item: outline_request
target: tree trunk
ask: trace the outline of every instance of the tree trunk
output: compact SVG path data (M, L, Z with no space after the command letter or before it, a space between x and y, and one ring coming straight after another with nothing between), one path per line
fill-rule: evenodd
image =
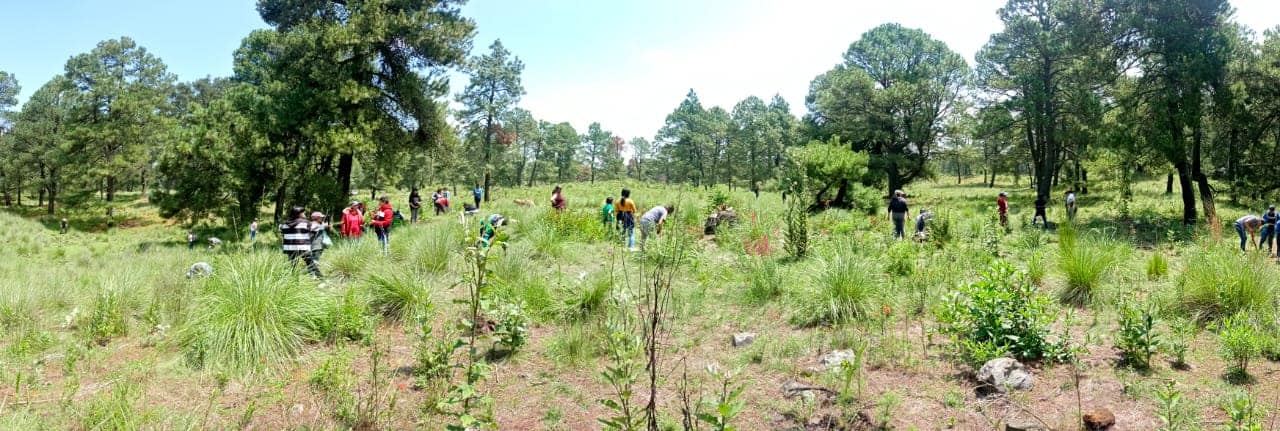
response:
M1171 172L1167 174L1165 193L1165 195L1171 195L1173 192L1174 174Z
M1193 177L1197 184L1206 221L1212 226L1216 227L1218 224L1218 218L1216 212L1216 208L1213 196L1213 190L1206 175L1203 173L1201 165L1201 152L1203 137L1203 129L1200 121L1196 121L1193 132L1191 167Z
M141 195L145 198L147 191L147 173L146 169L142 169L140 176L140 191Z
M342 198L344 201L350 199L351 193L351 179L354 161L351 153L339 154L338 167L338 177L342 192Z
M57 191L57 183L51 179L50 182L47 187L48 187L47 214L51 216L55 214L55 206Z
M1195 194L1191 179L1190 168L1185 161L1181 161L1175 164L1175 168L1178 173L1178 177L1184 210L1183 219L1183 224L1189 226L1195 224L1197 216Z

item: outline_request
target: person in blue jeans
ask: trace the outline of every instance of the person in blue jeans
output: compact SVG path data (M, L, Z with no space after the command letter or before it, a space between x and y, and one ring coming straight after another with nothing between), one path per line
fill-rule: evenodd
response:
M1272 241L1276 236L1276 225L1280 220L1280 214L1277 213L1274 205L1269 207L1267 212L1263 214L1262 219L1263 224L1261 228L1260 240L1261 244L1265 245L1268 255L1272 252Z
M1246 215L1236 220L1234 226L1240 237L1240 249L1245 252L1247 244L1259 227L1263 224L1263 220L1259 217L1255 215Z
M472 191L474 200L475 208L480 208L482 197L483 197L484 189L477 183Z

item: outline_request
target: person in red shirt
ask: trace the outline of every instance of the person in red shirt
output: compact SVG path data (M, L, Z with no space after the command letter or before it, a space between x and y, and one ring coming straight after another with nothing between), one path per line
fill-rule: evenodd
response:
M341 233L344 238L355 239L359 239L362 234L362 229L364 222L364 217L360 207L360 203L356 201L352 201L348 207L342 211L342 216Z
M1008 219L1007 216L1008 212L1007 193L1002 191L999 195L997 202L999 221L1002 227L1007 227L1007 223Z
M394 216L394 212L387 196L385 195L380 198L380 206L374 214L371 224L382 246L384 254L389 253L389 233Z

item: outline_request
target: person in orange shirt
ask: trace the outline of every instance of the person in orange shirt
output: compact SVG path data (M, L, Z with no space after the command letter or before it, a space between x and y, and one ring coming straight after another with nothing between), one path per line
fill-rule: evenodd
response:
M621 192L621 197L618 201L615 207L615 212L628 249L634 249L634 242L636 221L635 214L637 210L635 203L630 197L632 191L624 188Z

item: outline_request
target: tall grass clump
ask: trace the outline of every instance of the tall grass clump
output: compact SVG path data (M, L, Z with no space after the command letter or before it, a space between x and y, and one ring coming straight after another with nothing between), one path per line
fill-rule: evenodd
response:
M80 420L82 428L88 430L131 430L143 428L152 421L153 415L137 404L142 392L137 383L124 378L116 382L110 392L99 396L88 403Z
M559 315L570 321L584 321L604 314L610 301L614 280L606 273L586 278L579 286L572 288L560 289L560 302Z
M1062 302L1079 306L1093 303L1104 279L1111 269L1119 260L1119 254L1114 246L1102 240L1076 238L1076 234L1069 226L1065 225L1060 231L1058 266L1064 277L1064 285L1057 295Z
M747 303L755 305L763 304L782 295L783 291L783 277L777 262L767 257L752 257L745 260L744 268L747 278L745 297Z
M1176 282L1176 288L1169 300L1171 310L1204 322L1215 321L1241 312L1257 315L1272 315L1275 310L1276 280L1267 268L1271 262L1257 255L1242 255L1233 250L1212 248L1206 248L1195 252L1188 258Z
M430 231L415 243L414 252L415 250L414 263L419 270L428 273L439 273L445 270L451 257L455 252L460 250L461 240L461 232L452 224L432 227Z
M378 255L378 244L375 238L358 240L339 240L335 246L326 250L321 258L321 264L325 266L325 275L349 278L355 278L365 270L373 256Z
M232 256L221 262L214 274L205 282L176 338L177 342L193 365L234 372L251 372L289 360L298 352L304 342L315 339L328 309L329 296L321 294L313 285L302 280L298 271L279 253L258 252Z
M874 309L875 302L880 294L882 281L878 275L879 271L873 268L857 257L847 253L838 253L821 261L810 282L811 287L800 296L799 313L792 318L796 323L808 326L819 325L836 325L850 322L858 318L869 316Z
M1157 280L1167 275L1168 274L1169 264L1167 259L1162 252L1157 251L1153 253L1146 263L1146 275L1149 280Z
M368 294L370 307L383 315L395 320L412 320L429 312L432 306L431 299L431 293L426 280L409 271L384 266L375 270L365 278L364 286Z

